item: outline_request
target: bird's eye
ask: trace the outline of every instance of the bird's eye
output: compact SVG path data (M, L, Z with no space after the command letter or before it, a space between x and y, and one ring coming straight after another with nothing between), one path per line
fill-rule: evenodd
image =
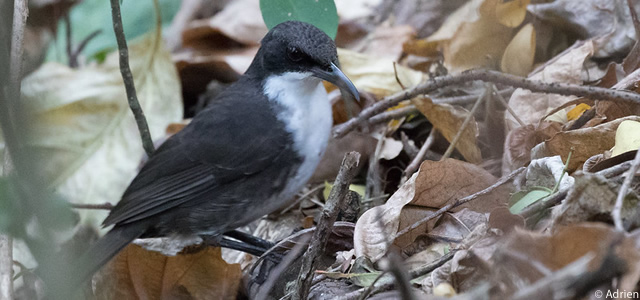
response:
M303 53L297 48L293 47L289 47L287 50L287 54L290 60L296 62L300 61L303 57Z
M326 70L328 73L332 73L334 70L333 71L333 67L332 65L328 65L326 68Z

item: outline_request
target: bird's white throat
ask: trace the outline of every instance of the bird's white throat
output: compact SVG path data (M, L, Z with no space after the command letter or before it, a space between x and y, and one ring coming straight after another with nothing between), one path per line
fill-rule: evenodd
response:
M320 79L312 76L309 72L289 72L267 78L264 84L264 91L269 99L283 106L284 110L278 113L278 118L285 123L286 129L291 133L294 140L294 148L303 159L303 163L294 181L302 181L294 186L288 186L286 190L291 189L293 193L297 192L306 182L312 174L320 160L325 150L333 123L331 105L324 87Z

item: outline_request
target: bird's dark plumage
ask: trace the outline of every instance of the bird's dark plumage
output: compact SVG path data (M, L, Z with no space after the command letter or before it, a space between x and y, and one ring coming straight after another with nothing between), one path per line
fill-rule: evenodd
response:
M103 226L114 226L81 260L81 271L77 272L80 281L89 276L135 238L144 237L206 235L220 235L252 221L276 209L303 186L317 164L326 144L331 125L331 110L320 77L349 90L357 96L357 91L337 67L338 63L335 45L327 35L312 25L290 20L275 27L263 38L261 47L245 75L219 95L181 131L167 140L151 157L124 193L120 201L104 221ZM316 129L323 133L317 136L313 134Z

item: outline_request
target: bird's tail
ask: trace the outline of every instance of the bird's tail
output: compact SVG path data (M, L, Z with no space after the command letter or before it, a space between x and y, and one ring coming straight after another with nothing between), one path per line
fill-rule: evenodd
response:
M47 294L51 295L54 299L69 299L80 290L84 282L88 279L104 265L108 262L128 244L143 233L139 226L116 226L90 247L88 251L77 260L71 263L71 267L66 267L66 278L60 278L60 276L45 276L44 280L47 285Z

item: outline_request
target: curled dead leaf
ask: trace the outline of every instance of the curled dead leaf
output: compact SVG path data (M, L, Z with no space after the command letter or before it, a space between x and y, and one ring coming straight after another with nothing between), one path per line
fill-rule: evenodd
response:
M471 112L459 106L455 106L447 104L436 104L429 98L421 96L411 100L419 110L450 143L459 131L464 121ZM456 145L456 149L462 154L465 159L472 163L478 164L482 162L481 152L477 144L478 128L475 118L472 117L471 121L466 127Z

